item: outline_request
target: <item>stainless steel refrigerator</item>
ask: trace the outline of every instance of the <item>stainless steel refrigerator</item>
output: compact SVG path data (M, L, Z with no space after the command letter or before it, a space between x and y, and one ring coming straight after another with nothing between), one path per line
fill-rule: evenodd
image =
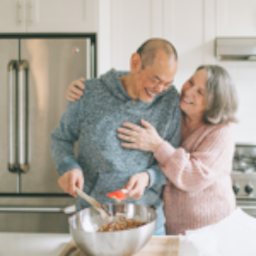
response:
M67 219L69 215L63 212L64 208L74 204L74 198L64 194L57 184L58 175L50 153L50 133L58 124L60 117L64 111L67 103L65 97L66 90L71 81L80 77L89 78L96 77L96 34L79 34L75 35L63 34L46 35L24 34L17 35L11 34L1 34L0 39L0 140L1 145L0 154L0 232L6 231L13 232L68 232L68 224Z

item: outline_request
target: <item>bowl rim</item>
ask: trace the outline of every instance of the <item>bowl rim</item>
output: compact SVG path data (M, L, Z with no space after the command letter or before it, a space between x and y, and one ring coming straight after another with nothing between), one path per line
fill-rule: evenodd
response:
M148 224L154 223L155 222L156 224L157 218L157 213L153 206L149 206L136 204L132 203L108 203L110 204L105 204L102 206L114 205L118 205L122 204L131 205L139 206L147 208L150 208L153 212L155 216L154 215L154 219L148 222L144 225L138 227L125 230L113 231L110 232L112 233L123 232L127 231L131 231L138 228L142 228ZM79 227L80 228L74 228L71 222L76 216L76 215L82 211L83 211L94 208L93 207L92 205L91 207L87 207L80 210L72 215L73 216L68 217L68 219L69 227L74 230L85 231L83 232L90 234L88 233L93 233L104 234L108 232L100 232L94 231L96 232L90 232L86 231L83 229Z

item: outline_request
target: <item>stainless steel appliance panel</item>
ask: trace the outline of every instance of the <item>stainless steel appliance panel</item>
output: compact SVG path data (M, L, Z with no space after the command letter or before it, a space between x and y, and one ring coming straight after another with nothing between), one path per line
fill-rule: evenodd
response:
M88 55L87 39L60 39L21 39L21 60L26 60L29 64L28 72L29 82L27 86L28 94L28 114L28 138L27 153L28 171L21 178L21 192L38 193L51 193L62 192L57 183L58 175L50 153L50 134L58 124L59 120L65 109L67 102L65 98L65 94L68 86L71 81L78 78L87 76L86 71L89 67L87 65L89 53Z
M8 70L8 65L11 60L18 60L18 39L2 39L0 42L0 91L0 116L1 120L0 125L0 142L1 146L0 153L0 179L1 183L0 188L0 192L17 192L17 173L11 173L8 171L9 155L9 142L10 144L9 135L9 122L10 94L10 83L15 87L15 80L11 83ZM13 74L12 78L15 79L15 77Z
M50 233L48 232L60 233L69 233L68 222L68 218L71 214L66 214L62 211L68 206L74 203L74 198L59 198L53 197L43 198L17 197L19 198L11 197L0 197L0 232L43 232Z
M54 38L40 36L33 39L21 39L18 35L16 39L0 39L0 84L1 88L0 99L0 140L1 144L0 161L0 210L0 231L31 232L68 232L68 216L66 207L75 204L75 199L64 194L57 184L58 175L50 153L50 133L58 124L60 118L66 107L65 93L70 82L80 77L89 78L94 77L94 68L93 63L95 63L91 39L86 37L80 39L60 37Z
M236 198L237 206L241 208L246 212L252 216L256 218L256 194L255 190L256 186L256 146L247 144L248 145L237 144L234 156L233 163L233 170L231 175L233 183L233 188Z

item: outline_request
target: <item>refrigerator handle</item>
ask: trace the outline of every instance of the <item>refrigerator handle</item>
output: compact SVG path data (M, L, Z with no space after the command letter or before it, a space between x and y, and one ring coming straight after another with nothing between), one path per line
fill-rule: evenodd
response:
M17 97L16 99L17 91L17 80L16 82L17 74L17 61L15 60L11 60L8 64L8 88L9 104L8 115L9 121L8 119L9 129L9 159L8 168L10 172L17 172L17 137L16 131L17 123Z
M91 76L92 72L91 59L91 40L90 38L86 38L86 79L90 79L92 78Z
M75 205L70 205L72 206L67 206L62 208L60 207L51 207L53 206L47 207L34 207L20 206L14 207L16 206L0 206L0 213L5 212L9 212L20 213L24 212L31 213L59 213L72 214L76 212L76 208Z
M91 45L91 78L95 78L95 64L94 59L95 61L95 46L93 42Z
M21 60L18 64L18 162L19 168L21 172L27 172L28 170L27 151L28 153L28 97L28 68L29 66L27 61L23 60Z

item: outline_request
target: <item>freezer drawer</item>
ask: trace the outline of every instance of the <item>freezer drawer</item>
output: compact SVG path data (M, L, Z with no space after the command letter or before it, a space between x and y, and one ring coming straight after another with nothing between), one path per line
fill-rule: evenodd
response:
M68 206L75 205L75 199L71 197L61 195L60 197L42 197L20 196L14 197L12 196L8 197L0 196L0 231L9 232L24 232L63 233L69 233L68 222L68 217L72 215L75 212L70 212L64 213L63 210Z

